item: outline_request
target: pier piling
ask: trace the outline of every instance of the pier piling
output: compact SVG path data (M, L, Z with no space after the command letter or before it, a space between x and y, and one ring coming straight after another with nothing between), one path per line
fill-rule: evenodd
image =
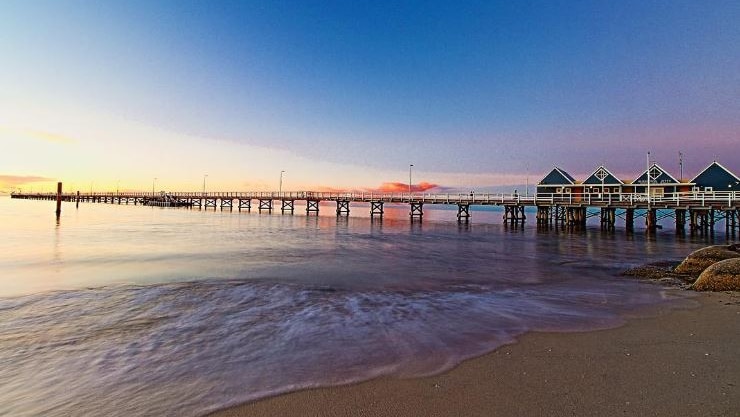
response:
M469 221L470 217L470 204L466 203L460 203L458 204L458 208L457 217L458 221L465 221L465 222Z
M319 200L307 200L306 203L306 214L308 215L314 212L317 216L319 213Z
M371 209L370 214L371 218L377 216L381 218L383 217L384 213L384 205L383 201L371 201Z
M339 200L335 203L337 204L336 213L337 216L349 216L350 210L350 202L346 200Z
M294 210L294 200L280 200L282 201L281 206L281 213L283 213L283 214L287 211L293 214Z
M686 218L686 210L684 209L676 209L675 212L675 226L677 231L683 231L685 230Z
M423 203L419 202L410 202L410 212L409 214L412 221L415 217L421 220L423 216Z
M264 210L271 212L273 208L273 201L270 197L266 199L259 199L259 204L258 209L260 212Z
M56 203L56 218L60 217L61 212L62 192L62 182L58 182L57 186Z

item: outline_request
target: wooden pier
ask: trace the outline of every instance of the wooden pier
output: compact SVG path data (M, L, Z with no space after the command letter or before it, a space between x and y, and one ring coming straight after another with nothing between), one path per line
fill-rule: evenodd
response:
M536 208L536 225L545 227L556 226L584 227L589 218L599 216L601 227L613 230L618 219L624 220L626 230L633 230L635 218L643 218L648 231L657 228L660 220L670 217L674 219L676 229L680 231L688 227L693 232L713 232L717 224L723 222L727 233L735 234L740 228L740 192L683 192L649 196L643 193L612 193L550 194L538 193L534 195L476 193L462 194L323 192L302 191L298 192L181 192L61 193L14 193L10 196L15 199L56 200L75 202L182 207L229 210L251 210L255 201L257 210L271 212L279 207L281 212L293 214L296 201L304 202L307 215L318 215L322 201L336 203L336 216L348 216L353 203L369 203L369 216L383 218L385 204L408 205L410 219L415 222L424 218L424 205L447 205L456 206L457 221L466 222L472 218L471 206L500 206L504 208L503 220L506 225L523 225L527 219L525 212L526 207Z

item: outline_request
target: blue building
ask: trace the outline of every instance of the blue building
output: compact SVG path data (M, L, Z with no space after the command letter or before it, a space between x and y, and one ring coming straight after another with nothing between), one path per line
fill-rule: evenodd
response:
M554 167L537 185L537 195L562 194L569 194L578 192L575 179L570 174L558 167Z
M733 191L740 191L740 178L720 164L716 160L708 166L690 181L694 184L694 191L715 192L720 191L724 192Z
M583 182L583 192L595 194L618 193L622 192L624 182L618 178L605 167L601 165L585 180Z
M632 186L629 192L642 193L647 193L647 187L649 182L650 188L650 194L658 197L671 193L691 191L692 183L682 183L657 164L655 162L650 168L642 173L637 179L632 182Z
M562 195L567 195L570 201L579 201L583 198L594 198L596 194L646 194L649 182L651 196L657 197L679 193L702 192L740 192L740 178L715 160L691 180L678 180L666 170L654 163L633 181L623 181L602 165L600 166L583 181L578 181L571 175L560 167L554 167L537 185L537 197L544 197Z

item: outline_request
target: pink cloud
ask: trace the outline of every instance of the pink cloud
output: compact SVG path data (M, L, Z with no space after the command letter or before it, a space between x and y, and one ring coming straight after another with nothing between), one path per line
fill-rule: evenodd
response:
M395 182L387 182L380 185L377 189L370 190L368 191L387 192L409 192L409 184L405 183ZM437 184L425 182L421 182L411 186L411 192L422 192L441 187Z

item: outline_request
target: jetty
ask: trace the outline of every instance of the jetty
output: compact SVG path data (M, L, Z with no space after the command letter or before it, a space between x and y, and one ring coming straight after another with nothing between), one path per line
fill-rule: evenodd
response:
M306 215L318 214L322 203L335 205L336 216L349 216L351 204L369 205L370 218L383 217L385 204L405 205L409 206L409 216L412 221L424 218L424 205L448 205L456 207L457 221L466 222L471 219L471 206L499 206L503 208L503 222L508 225L523 225L527 219L527 211L534 212L538 227L558 226L585 227L588 218L599 217L602 228L613 229L618 218L623 220L628 231L634 229L635 219L644 218L647 230L660 228L659 221L672 217L678 232L688 228L693 232L713 232L718 223L723 222L727 233L735 234L740 228L740 178L722 165L715 161L691 179L677 179L660 166L649 161L646 170L634 180L622 180L602 165L584 180L578 181L563 169L555 166L537 185L535 193L522 195L516 191L512 193L413 193L337 192L297 191L293 192L118 192L62 193L62 183L58 183L57 193L11 193L11 199L57 200L57 217L63 201L99 203L229 210L251 210L254 203L259 211L271 211L279 209L283 213L293 213L297 202L304 202Z
M321 206L332 204L337 216L349 216L352 204L367 203L370 217L383 217L385 204L408 205L410 219L423 219L425 205L448 205L456 207L456 216L459 221L468 221L471 217L471 206L501 206L505 223L515 225L523 224L527 219L525 208L534 208L537 225L585 226L587 219L598 216L603 228L614 228L617 218L624 219L627 229L634 228L635 219L644 218L648 228L656 228L659 220L670 217L675 220L676 229L682 230L687 226L693 231L713 231L717 222L724 221L727 233L737 231L740 224L740 192L714 191L696 191L665 193L661 195L631 192L600 192L538 193L530 195L515 193L460 193L456 194L414 193L322 192L305 191L289 192L169 192L163 197L162 193L140 192L48 193L12 193L11 199L56 200L74 202L137 205L153 205L207 209L272 211L278 209L283 213L293 213L297 202L304 202L306 215L318 214Z

